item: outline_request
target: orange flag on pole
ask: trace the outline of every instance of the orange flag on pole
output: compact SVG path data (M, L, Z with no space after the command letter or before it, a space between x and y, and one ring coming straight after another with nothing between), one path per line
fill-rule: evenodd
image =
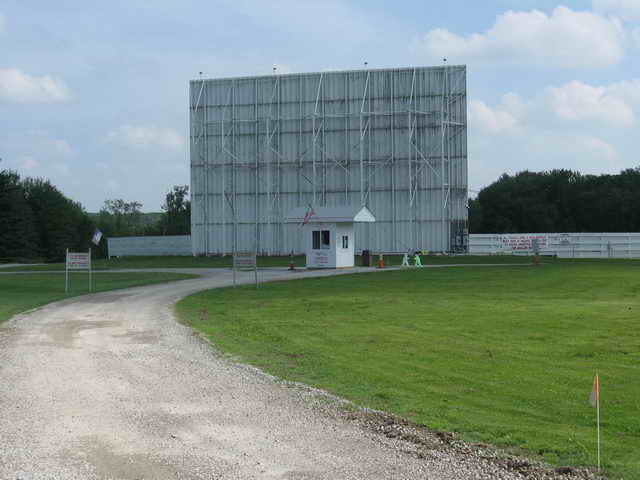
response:
M600 387L598 374L596 374L593 381L592 391L591 391L589 400L592 407L597 407L599 403L600 391Z
M600 470L601 464L600 432L600 386L599 377L597 373L594 378L592 389L589 400L592 407L596 408L597 414L597 460L598 470Z

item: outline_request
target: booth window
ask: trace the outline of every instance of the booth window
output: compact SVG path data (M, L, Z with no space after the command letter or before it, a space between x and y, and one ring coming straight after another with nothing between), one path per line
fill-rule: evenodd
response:
M330 249L330 231L326 230L324 230L320 233L322 233L322 240L321 249Z
M326 249L330 249L330 230L323 230L321 231L312 231L312 249L315 250Z
M348 249L349 247L349 243L348 241L349 237L347 236L342 236L342 248L344 249Z

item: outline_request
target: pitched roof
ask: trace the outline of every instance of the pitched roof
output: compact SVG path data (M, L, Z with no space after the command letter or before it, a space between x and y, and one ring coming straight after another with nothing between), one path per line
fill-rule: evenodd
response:
M333 223L356 222L375 222L375 217L366 207L358 205L349 205L351 206L329 207L313 207L313 212L308 219L308 223ZM298 207L290 211L285 218L285 223L303 223L305 218L309 212L310 207Z

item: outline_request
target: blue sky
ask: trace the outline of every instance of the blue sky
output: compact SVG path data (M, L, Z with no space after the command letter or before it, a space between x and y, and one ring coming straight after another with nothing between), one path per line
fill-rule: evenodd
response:
M640 0L531 1L527 0L442 1L250 0L157 0L67 1L2 0L0 8L0 168L13 168L25 176L46 177L90 211L97 211L108 198L142 201L144 211L158 210L170 186L189 183L187 97L188 81L203 72L210 77L269 74L274 64L280 73L359 68L367 61L371 68L441 64L441 58L468 66L469 110L469 185L476 191L506 172L567 168L589 173L613 173L640 165L635 143L640 121Z

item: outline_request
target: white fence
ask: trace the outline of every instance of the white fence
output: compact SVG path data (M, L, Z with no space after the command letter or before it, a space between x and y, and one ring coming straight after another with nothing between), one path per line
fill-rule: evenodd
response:
M493 255L497 254L520 255L533 255L533 240L537 239L541 255L552 255L562 258L640 258L640 233L528 233L526 234L475 234L469 235L469 253L476 255Z
M108 254L109 258L113 257L136 256L191 256L192 252L191 235L184 235L182 236L147 236L125 237L118 237L108 238Z

